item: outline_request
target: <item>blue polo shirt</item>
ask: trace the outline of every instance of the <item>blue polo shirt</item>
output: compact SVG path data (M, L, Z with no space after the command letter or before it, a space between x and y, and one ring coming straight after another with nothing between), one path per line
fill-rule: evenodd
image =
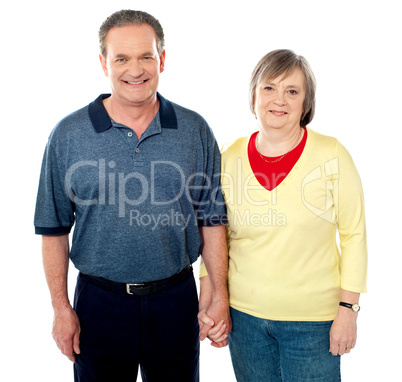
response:
M112 121L103 105L103 100L111 95L100 96L87 106L71 114L59 122L50 135L44 154L40 178L34 222L36 234L56 235L69 233L74 225L70 258L80 272L119 282L138 283L167 278L194 262L200 254L202 243L198 227L226 223L224 200L220 188L220 153L210 127L200 115L171 102L158 95L160 104L159 111L139 140L132 129Z

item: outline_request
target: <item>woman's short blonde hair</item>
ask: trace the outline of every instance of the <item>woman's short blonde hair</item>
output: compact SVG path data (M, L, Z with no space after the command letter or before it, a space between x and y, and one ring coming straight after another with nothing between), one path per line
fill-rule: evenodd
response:
M300 126L306 126L312 121L315 110L315 100L316 80L311 68L306 59L302 56L296 55L292 50L280 49L271 52L265 55L258 63L254 69L251 77L249 91L249 102L251 111L255 116L255 95L257 86L264 81L273 79L283 75L286 77L293 73L296 68L299 68L302 72L304 76L305 93L304 108L300 122Z

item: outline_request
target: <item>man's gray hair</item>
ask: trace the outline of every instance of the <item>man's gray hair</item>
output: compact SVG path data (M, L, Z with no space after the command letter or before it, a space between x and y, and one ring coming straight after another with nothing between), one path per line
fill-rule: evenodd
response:
M163 29L160 23L156 18L149 14L145 12L132 10L121 10L110 15L102 24L99 30L98 34L99 38L100 52L103 57L107 57L106 45L105 41L108 33L112 28L117 27L122 27L130 25L138 25L147 24L151 26L154 30L156 35L157 47L159 55L163 52L165 43Z

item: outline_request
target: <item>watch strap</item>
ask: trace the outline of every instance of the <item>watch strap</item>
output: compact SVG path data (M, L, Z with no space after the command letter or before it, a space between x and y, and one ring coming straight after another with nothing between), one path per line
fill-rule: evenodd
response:
M351 303L340 302L339 305L350 309L354 312L356 313L360 311L360 307L358 303L350 304Z

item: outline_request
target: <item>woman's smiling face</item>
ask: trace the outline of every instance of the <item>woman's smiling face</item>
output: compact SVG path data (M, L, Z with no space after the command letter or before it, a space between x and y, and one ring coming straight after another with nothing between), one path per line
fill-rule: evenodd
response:
M284 128L290 130L294 128L300 127L300 122L304 107L305 93L304 76L301 70L297 68L289 75L285 77L283 75L276 78L263 81L257 85L254 107L257 119L261 127L265 129L277 129Z

